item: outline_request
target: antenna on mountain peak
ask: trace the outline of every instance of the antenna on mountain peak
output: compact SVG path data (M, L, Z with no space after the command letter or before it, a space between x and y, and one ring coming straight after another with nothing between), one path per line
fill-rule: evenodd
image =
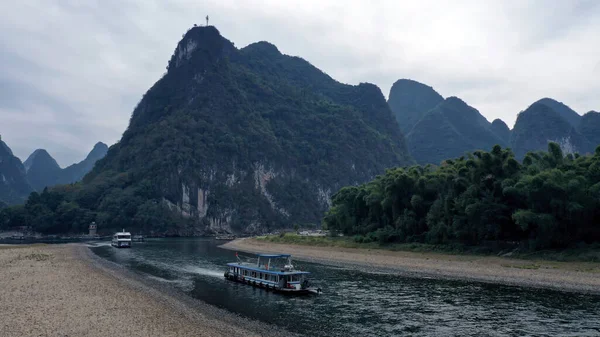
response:
M206 26L208 26L209 21L209 17L207 14L206 19Z

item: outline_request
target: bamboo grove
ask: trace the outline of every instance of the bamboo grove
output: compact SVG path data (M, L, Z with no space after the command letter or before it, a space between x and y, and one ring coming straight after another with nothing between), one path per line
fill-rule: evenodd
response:
M452 160L446 160L438 166L429 165L390 169L370 182L359 186L344 187L332 197L332 206L324 218L324 225L329 229L351 235L359 242L419 242L435 244L458 244L474 246L490 243L517 244L532 249L559 248L600 241L600 147L591 155L582 156L569 154L565 156L557 143L549 143L547 152L528 153L521 164L516 160L511 150L497 145L490 152L480 151Z

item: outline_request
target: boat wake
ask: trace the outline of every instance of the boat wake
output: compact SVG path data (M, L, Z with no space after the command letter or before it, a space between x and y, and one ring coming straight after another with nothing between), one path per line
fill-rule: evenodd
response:
M216 270L214 270L200 267L191 265L188 265L183 268L186 272L203 275L222 278L224 273Z
M111 246L111 242L92 242L91 243L87 243L85 244L89 247L100 247Z

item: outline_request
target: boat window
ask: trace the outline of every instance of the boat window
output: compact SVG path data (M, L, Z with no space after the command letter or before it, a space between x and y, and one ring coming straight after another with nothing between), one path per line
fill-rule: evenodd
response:
M300 275L294 274L296 275L292 275L292 282L299 282L300 280Z

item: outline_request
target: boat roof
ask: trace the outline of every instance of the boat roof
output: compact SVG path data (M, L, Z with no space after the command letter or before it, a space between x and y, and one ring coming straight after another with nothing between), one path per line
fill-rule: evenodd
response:
M244 265L237 263L227 263L228 266L233 266L249 270L260 272L265 272L270 274L283 275L304 274L310 274L310 272L300 271L291 271L283 272L275 270L268 270L255 267L251 267L246 265Z
M271 258L289 257L291 257L291 255L289 254L258 254L258 257Z
M130 232L118 232L113 235L131 235Z

